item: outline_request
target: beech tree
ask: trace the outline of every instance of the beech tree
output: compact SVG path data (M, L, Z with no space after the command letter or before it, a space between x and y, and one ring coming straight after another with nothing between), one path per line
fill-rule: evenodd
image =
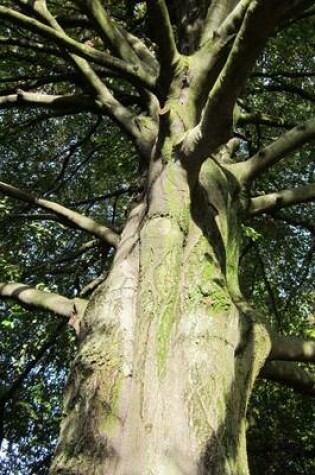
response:
M29 309L45 311L61 318L75 329L78 343L65 392L63 415L58 443L50 474L237 474L249 474L246 449L246 410L257 377L280 382L314 397L315 387L310 365L315 359L315 341L285 335L264 313L258 302L254 305L240 282L239 269L246 252L244 240L255 243L255 223L277 218L301 228L307 237L314 235L311 203L315 200L314 165L309 145L315 137L315 120L312 116L311 68L293 56L288 70L269 70L268 41L315 13L314 2L307 0L188 0L106 1L10 0L0 3L2 63L0 104L3 128L7 117L17 127L33 127L32 143L42 154L45 146L36 143L36 126L51 117L62 132L49 139L62 142L64 130L63 116L75 117L74 128L85 130L83 140L69 142L61 164L47 154L51 167L34 191L31 171L11 176L12 182L0 182L0 191L7 203L23 203L15 218L38 222L48 221L57 241L61 226L84 240L64 262L68 264L97 246L104 255L106 272L98 276L86 260L85 274L93 281L86 285L63 282L64 295L40 287L26 271L23 283L12 278L0 284L0 298L12 300ZM83 196L76 201L65 191L62 204L55 200L60 182L66 190L65 174L74 153L88 141L92 142L111 133L114 138L103 168L94 169L92 180L102 173L102 180L87 187L85 180L93 166L88 162L84 172L73 171ZM281 102L270 104L270 111L260 110L258 101L251 98L258 91L286 91L308 101L308 106L282 117ZM127 194L132 196L115 223L115 205L92 208L96 202ZM126 175L119 190L107 190L106 174L116 173L113 163L119 160ZM121 139L132 151L129 158L114 151ZM274 189L271 175L291 185ZM295 173L285 174L288 163L294 164ZM300 211L296 214L280 214L292 207ZM302 85L286 81L293 78L302 81ZM18 181L29 173L28 183ZM102 194L95 198L93 186ZM11 389L1 395L5 401ZM53 134L48 126L42 133ZM11 160L8 150L3 161ZM19 149L22 157L30 151ZM90 211L81 206L90 203Z

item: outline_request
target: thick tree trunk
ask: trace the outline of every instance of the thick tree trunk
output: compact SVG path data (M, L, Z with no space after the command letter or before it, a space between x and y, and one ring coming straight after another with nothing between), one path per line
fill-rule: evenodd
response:
M113 474L165 475L186 474L248 474L245 441L245 420L246 408L254 380L269 350L269 339L264 326L257 321L253 312L244 302L239 290L237 277L240 219L238 191L234 178L219 163L212 160L203 164L200 182L189 188L185 171L178 161L171 160L156 170L151 170L149 192L145 202L134 208L124 231L112 270L107 280L96 292L81 323L80 348L72 369L65 400L64 415L59 443L51 473L72 475Z

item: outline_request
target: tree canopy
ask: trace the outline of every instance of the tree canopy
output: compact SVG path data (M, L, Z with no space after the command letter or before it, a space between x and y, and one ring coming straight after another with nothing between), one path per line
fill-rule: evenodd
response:
M165 93L177 54L186 61L211 39L219 64L224 63L219 81L207 75L206 63L202 90L196 92L201 102L211 93L221 114L231 114L232 137L227 143L235 164L248 166L247 177L253 183L248 193L248 212L242 227L242 246L240 260L242 292L256 306L279 336L278 356L274 350L274 360L288 360L273 368L271 360L263 370L252 398L248 419L249 455L253 474L312 474L315 467L312 398L315 393L313 368L315 330L314 255L315 217L314 150L311 143L315 136L314 113L314 1L279 2L277 7L268 0L215 1L182 2L188 13L184 22L178 13L180 9L177 1L115 1L3 0L0 7L0 217L0 304L1 366L0 405L1 473L46 474L57 439L61 412L62 389L76 348L77 315L85 309L90 296L107 277L127 216L146 193L147 153L154 141L159 120L167 123L169 110ZM213 124L213 111L205 106L199 125L203 131L217 126L218 146L228 140L226 123ZM297 337L292 358L286 353L285 337ZM201 162L209 147L201 141L195 148ZM201 36L200 10L206 26ZM246 15L254 22L247 28ZM196 130L187 126L187 136Z

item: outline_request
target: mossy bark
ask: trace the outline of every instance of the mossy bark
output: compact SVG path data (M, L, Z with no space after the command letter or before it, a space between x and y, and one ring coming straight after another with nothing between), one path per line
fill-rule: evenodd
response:
M255 378L269 350L269 338L266 330L243 299L238 286L238 257L241 217L240 192L236 178L216 160L205 162L199 174L200 179L191 186L187 173L178 160L162 156L159 166L152 170L147 195L142 203L132 211L108 279L95 293L81 322L80 347L72 369L65 399L64 416L59 443L51 473L73 475L128 474L132 475L223 474L248 475L245 436L246 407Z

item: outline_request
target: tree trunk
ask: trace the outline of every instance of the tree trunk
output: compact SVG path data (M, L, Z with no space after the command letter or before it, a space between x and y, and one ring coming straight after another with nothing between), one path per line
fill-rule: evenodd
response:
M144 201L131 212L109 277L95 293L81 322L79 351L74 363L66 392L63 421L56 456L51 470L52 474L109 475L248 474L245 435L246 408L254 380L269 351L269 338L266 330L243 299L238 286L238 270L241 212L239 187L235 178L219 162L220 154L203 164L197 184L188 183L187 173L173 154L168 160L165 152L162 159L153 161L148 181L148 192Z

